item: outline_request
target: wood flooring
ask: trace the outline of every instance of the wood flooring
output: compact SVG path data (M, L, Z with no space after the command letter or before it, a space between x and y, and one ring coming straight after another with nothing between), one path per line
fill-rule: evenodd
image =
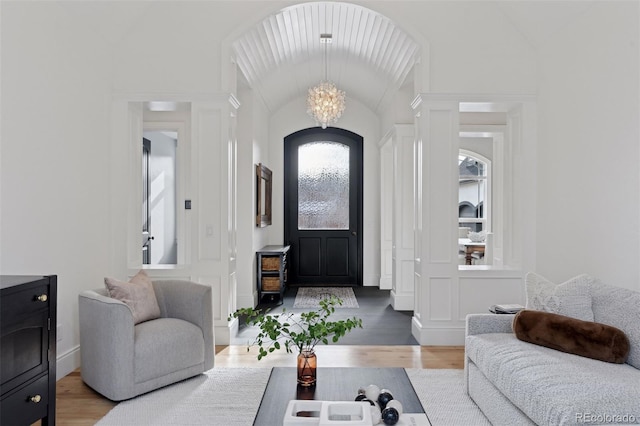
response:
M463 369L464 347L396 346L385 346L321 345L316 347L318 358L318 367L326 366L339 367L386 367ZM80 370L76 370L57 382L57 398L56 421L58 425L69 426L92 426L118 404L101 396L83 383L80 374ZM246 346L235 346L216 346L215 367L252 367L295 366L295 354L287 354L284 350L270 354L257 362L255 348L248 352Z

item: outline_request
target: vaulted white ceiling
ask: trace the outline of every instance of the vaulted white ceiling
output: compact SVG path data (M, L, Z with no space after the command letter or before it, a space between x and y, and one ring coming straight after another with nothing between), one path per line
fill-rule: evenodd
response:
M306 95L307 90L324 78L325 69L323 60L325 46L327 50L327 77L348 94L346 99L357 99L374 110L378 110L405 81L418 58L420 47L409 35L383 15L355 4L318 2L292 6L266 18L238 38L232 45L237 64L250 86L260 94L268 108L273 111L295 98ZM332 43L327 45L320 42L320 34L332 34Z

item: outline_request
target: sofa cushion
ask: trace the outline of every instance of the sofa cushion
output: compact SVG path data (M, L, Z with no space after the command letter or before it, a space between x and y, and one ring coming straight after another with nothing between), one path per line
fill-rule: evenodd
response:
M519 340L594 359L614 363L624 363L629 353L629 340L621 330L608 325L594 322L583 321L570 317L546 312L531 310L522 310L516 314L513 323L513 331Z
M467 336L465 350L468 357L491 382L516 406L537 424L573 424L586 423L584 416L614 416L621 415L632 416L636 421L640 420L640 371L627 364L611 364L558 351L518 340L513 333L493 333Z
M613 326L622 330L629 339L631 346L628 358L627 363L639 369L640 369L640 292L618 287L607 285L595 279L592 288L593 308L595 321Z
M594 321L594 317L592 307L591 286L593 279L585 274L577 276L561 284L556 284L533 272L529 272L525 277L526 297L526 308L554 313L571 317L586 321Z
M153 287L152 282L145 272L141 270L128 282L123 282L116 279L107 277L103 280L108 291L109 297L117 299L126 304L131 310L133 315L134 323L135 324L154 319L159 318L161 313Z
M187 321L174 318L161 318L141 323L135 326L134 347L134 376L135 383L140 383L189 368L204 363L204 341L202 330L197 326Z

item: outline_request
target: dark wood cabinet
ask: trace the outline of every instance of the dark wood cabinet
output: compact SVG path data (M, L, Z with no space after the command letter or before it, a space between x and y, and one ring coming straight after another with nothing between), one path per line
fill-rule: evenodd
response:
M0 352L0 424L8 426L29 425L41 419L43 425L55 425L56 341L57 276L0 276L0 327L1 331Z
M264 295L270 295L272 301L277 294L281 302L286 285L288 268L287 265L287 256L290 246L268 245L256 252L257 260L257 284L259 297L260 301Z

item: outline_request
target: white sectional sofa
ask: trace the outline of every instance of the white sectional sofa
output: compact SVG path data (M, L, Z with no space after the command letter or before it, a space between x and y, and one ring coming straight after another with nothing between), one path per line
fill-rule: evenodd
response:
M594 321L612 326L624 331L629 340L630 349L626 364L617 364L591 359L518 340L512 330L513 315L478 314L467 316L465 351L465 384L469 395L494 425L640 424L640 293L626 289L610 286L583 276L580 282L572 287L574 292L582 287L589 298ZM526 307L532 304L530 288Z

